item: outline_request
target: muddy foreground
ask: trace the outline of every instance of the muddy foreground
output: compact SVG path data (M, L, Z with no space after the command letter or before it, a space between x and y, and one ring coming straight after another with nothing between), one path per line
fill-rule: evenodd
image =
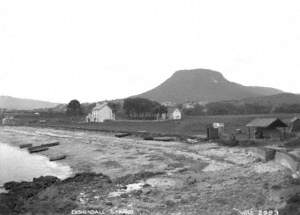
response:
M74 172L73 176L64 180L60 180L54 177L43 177L36 179L32 182L12 183L4 184L9 193L0 195L0 214L71 214L75 212L86 211L108 214L199 214L207 215L222 214L241 214L241 212L253 209L254 214L258 214L259 210L267 211L279 209L279 214L299 214L300 198L300 185L299 181L292 179L288 170L272 161L264 163L253 157L247 152L247 148L218 146L212 143L204 143L192 145L174 142L164 142L144 141L136 139L119 139L107 134L89 132L69 131L20 127L16 128L10 128L0 127L0 141L14 145L29 143L39 144L58 140L62 144L40 154L49 156L63 153L67 155L67 159L60 161L71 166Z

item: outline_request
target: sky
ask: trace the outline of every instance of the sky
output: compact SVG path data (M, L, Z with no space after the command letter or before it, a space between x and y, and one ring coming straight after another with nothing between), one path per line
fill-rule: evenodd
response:
M160 0L84 0L80 1L76 0L25 0L0 0L0 95L5 95L66 103L72 99L77 99L83 102L93 102L108 99L122 98L141 93L157 86L178 70L185 69L206 68L219 71L229 80L246 85L274 87L289 92L300 93L300 2L296 0Z

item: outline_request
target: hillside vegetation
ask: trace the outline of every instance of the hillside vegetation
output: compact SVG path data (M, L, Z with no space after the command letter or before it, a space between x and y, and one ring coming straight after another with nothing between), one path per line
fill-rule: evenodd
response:
M260 114L283 113L300 113L300 95L292 94L288 93L279 94L270 96L266 96L253 98L249 98L240 100L213 102L203 105L197 104L192 108L184 109L185 114L190 115L211 115L244 114Z

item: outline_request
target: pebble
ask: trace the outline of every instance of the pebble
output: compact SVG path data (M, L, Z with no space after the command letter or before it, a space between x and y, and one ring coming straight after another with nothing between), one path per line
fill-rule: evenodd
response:
M150 189L146 189L142 192L147 195L151 193L153 191Z
M150 187L151 187L151 185L146 183L146 184L143 185L143 188Z
M128 194L124 193L119 196L122 198L128 198Z
M107 201L106 200L105 205L110 206L114 205L113 204L111 201Z

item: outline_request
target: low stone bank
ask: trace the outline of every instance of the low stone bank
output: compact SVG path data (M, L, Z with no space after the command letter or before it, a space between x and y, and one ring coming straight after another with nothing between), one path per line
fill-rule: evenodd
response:
M283 148L269 147L255 147L250 149L249 153L254 156L260 159L264 162L266 162L272 160L291 170L292 172L293 177L300 177L300 157L298 156L298 152L289 152Z

